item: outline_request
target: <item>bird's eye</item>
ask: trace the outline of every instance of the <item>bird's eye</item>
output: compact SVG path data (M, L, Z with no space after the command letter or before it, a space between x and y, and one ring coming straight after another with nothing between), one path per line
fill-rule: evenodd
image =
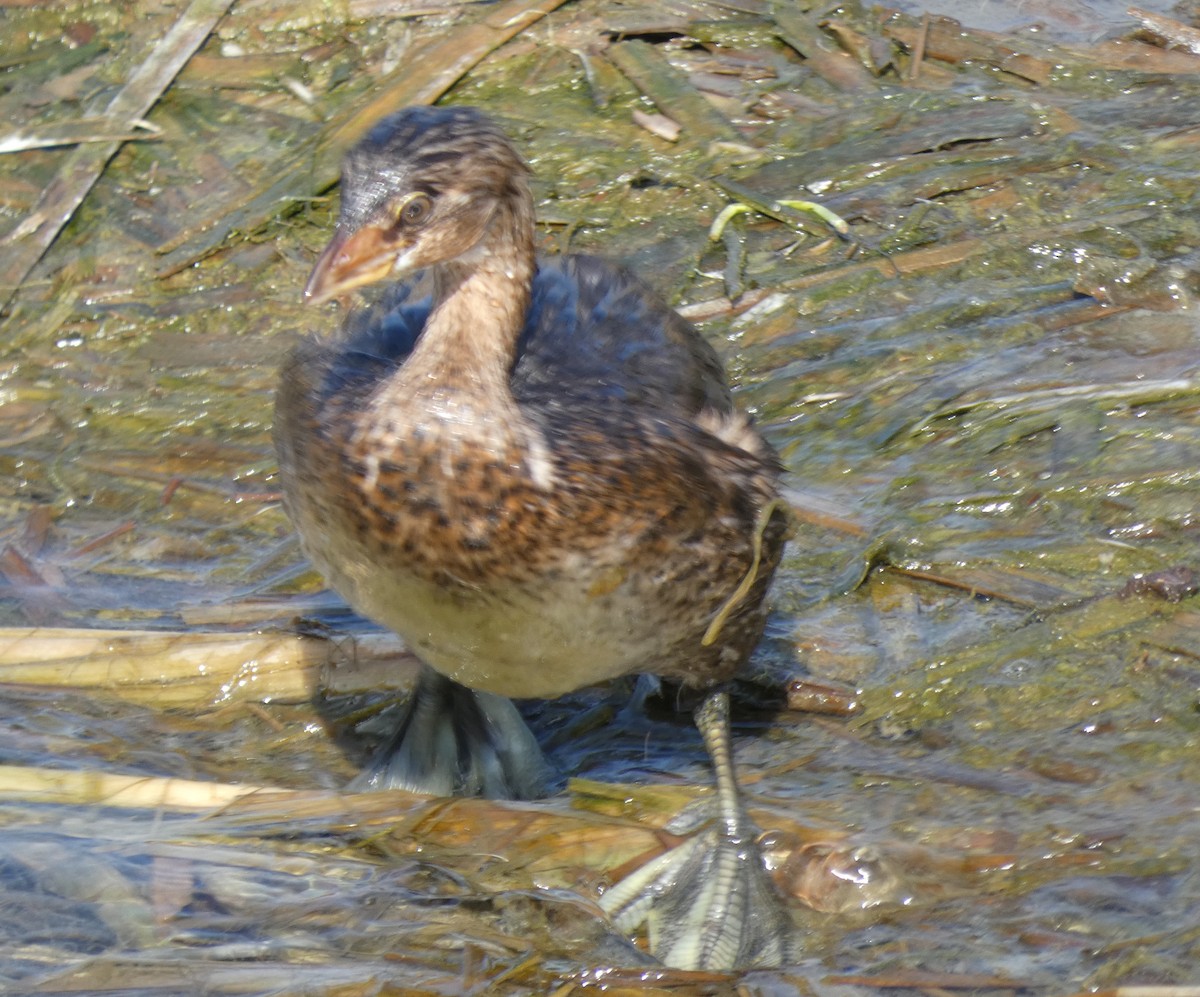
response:
M405 227L414 227L423 223L429 215L432 204L431 200L426 194L416 194L404 203L399 212L398 222Z

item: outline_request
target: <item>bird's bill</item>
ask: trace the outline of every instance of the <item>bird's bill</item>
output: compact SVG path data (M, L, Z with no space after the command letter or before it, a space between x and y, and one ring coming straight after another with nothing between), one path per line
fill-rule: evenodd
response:
M322 252L313 269L304 290L304 301L310 304L321 304L356 288L376 282L386 277L392 270L396 255L395 246L385 245L381 230L374 226L366 225L359 229L349 232L339 229Z

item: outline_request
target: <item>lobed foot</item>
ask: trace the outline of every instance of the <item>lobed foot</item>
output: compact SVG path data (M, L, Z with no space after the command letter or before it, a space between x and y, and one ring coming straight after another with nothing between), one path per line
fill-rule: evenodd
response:
M423 669L403 717L395 731L364 770L348 786L349 792L396 789L439 796L478 796L496 799L532 799L546 795L550 768L533 735L512 702L505 697L469 689L428 668Z
M719 822L655 859L608 890L598 901L618 929L628 934L644 923L648 929L651 952L666 965L689 970L717 970L781 965L788 961L794 927L785 905L769 877L756 842L757 832L742 807L733 771L729 740L728 698L722 691L710 695L696 712L696 720L713 762L717 780Z

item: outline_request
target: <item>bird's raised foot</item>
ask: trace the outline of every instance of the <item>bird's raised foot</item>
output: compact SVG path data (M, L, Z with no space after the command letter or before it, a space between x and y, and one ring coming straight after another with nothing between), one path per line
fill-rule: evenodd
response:
M629 933L646 924L652 953L666 965L688 970L722 970L781 965L789 960L795 928L785 905L768 874L757 841L757 831L743 808L734 775L730 748L728 696L722 691L711 692L694 714L712 761L717 785L715 823L655 859L608 890L599 903L618 929Z
M666 965L687 970L724 970L763 966L778 966L788 962L794 927L783 901L770 880L756 842L732 837L712 826L701 831L644 866L609 889L598 901L617 929L628 934L645 924L651 952Z

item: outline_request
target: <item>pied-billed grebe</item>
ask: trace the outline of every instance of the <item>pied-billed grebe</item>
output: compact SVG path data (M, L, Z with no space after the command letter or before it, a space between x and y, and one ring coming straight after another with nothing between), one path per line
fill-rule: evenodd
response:
M601 903L624 931L648 921L655 955L685 969L777 963L783 958L791 922L766 877L732 774L725 683L742 667L764 628L763 598L784 546L786 519L777 495L778 459L747 418L734 410L718 357L691 327L627 271L588 257L535 258L533 205L526 166L497 126L473 109L417 107L383 118L345 158L339 223L304 292L316 304L385 278L398 278L373 309L351 314L338 334L304 341L284 362L274 427L286 505L311 560L356 610L398 632L427 665L396 736L356 784L523 799L541 794L545 761L509 697L553 697L621 675L653 673L703 694L695 716L718 775L718 826L684 843L606 893Z

